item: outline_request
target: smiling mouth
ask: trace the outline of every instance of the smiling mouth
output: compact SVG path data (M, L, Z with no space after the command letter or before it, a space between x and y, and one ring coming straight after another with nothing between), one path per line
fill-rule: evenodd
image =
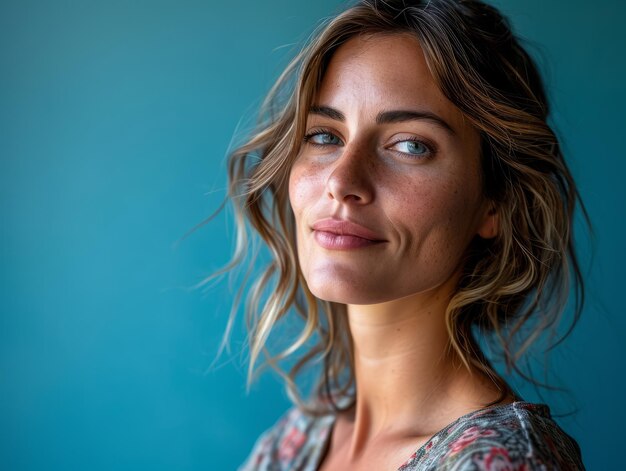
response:
M383 243L385 241L379 240L372 240L354 235L350 234L339 234L327 231L315 230L314 233L314 237L318 244L324 248L334 250L346 250L367 247Z
M313 226L314 237L318 244L324 248L334 250L344 250L362 248L380 244L386 241L369 229L350 221L331 218L327 218L316 222Z

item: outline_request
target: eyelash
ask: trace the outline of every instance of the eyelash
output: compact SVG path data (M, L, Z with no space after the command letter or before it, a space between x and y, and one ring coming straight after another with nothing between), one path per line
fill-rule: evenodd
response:
M424 146L427 152L422 155L412 154L391 149L391 151L404 157L408 156L413 159L431 159L436 155L437 149L435 145L418 138L402 138L404 139L399 139L392 143L388 148L390 148L402 142L413 142ZM339 137L329 129L322 128L318 128L311 131L304 136L304 142L309 145L321 148L338 144L322 144L310 141L315 137L319 135L327 134L335 137L341 141Z
M333 132L327 129L323 128L318 128L311 131L304 136L304 142L310 145L317 147L326 147L333 144L322 144L311 142L311 139L319 135L328 134L336 137L340 140Z
M418 138L413 137L411 138L405 138L399 139L392 143L389 147L393 147L400 143L405 142L409 142L419 144L423 146L426 150L425 154L420 155L416 154L412 154L400 151L391 150L403 156L409 156L414 159L430 159L434 157L437 153L437 149L435 145Z

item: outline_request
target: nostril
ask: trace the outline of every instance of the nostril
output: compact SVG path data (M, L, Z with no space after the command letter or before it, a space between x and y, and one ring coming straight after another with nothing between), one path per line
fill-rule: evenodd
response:
M360 202L364 199L360 196L356 194L350 193L343 195L339 195L337 196L333 194L334 193L330 191L328 192L327 193L327 197L332 200L336 200Z

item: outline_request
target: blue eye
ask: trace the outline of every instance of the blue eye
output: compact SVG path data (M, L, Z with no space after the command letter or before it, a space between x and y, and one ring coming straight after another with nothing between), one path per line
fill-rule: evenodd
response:
M403 153L414 156L423 156L430 155L431 151L428 146L423 143L419 141L409 140L404 140L396 143L393 147L396 150Z
M312 144L317 145L325 146L326 145L341 145L342 141L335 135L329 132L321 131L317 131L306 135L304 138L305 141Z

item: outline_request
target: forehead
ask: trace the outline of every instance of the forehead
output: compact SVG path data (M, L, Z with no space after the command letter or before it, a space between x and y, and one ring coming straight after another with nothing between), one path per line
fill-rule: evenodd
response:
M388 35L379 34L354 37L341 46L333 56L324 75L316 100L319 105L331 106L346 112L356 108L361 112L369 111L376 113L384 109L426 109L443 117L459 127L466 126L462 114L442 93L429 70L419 41L407 33Z

